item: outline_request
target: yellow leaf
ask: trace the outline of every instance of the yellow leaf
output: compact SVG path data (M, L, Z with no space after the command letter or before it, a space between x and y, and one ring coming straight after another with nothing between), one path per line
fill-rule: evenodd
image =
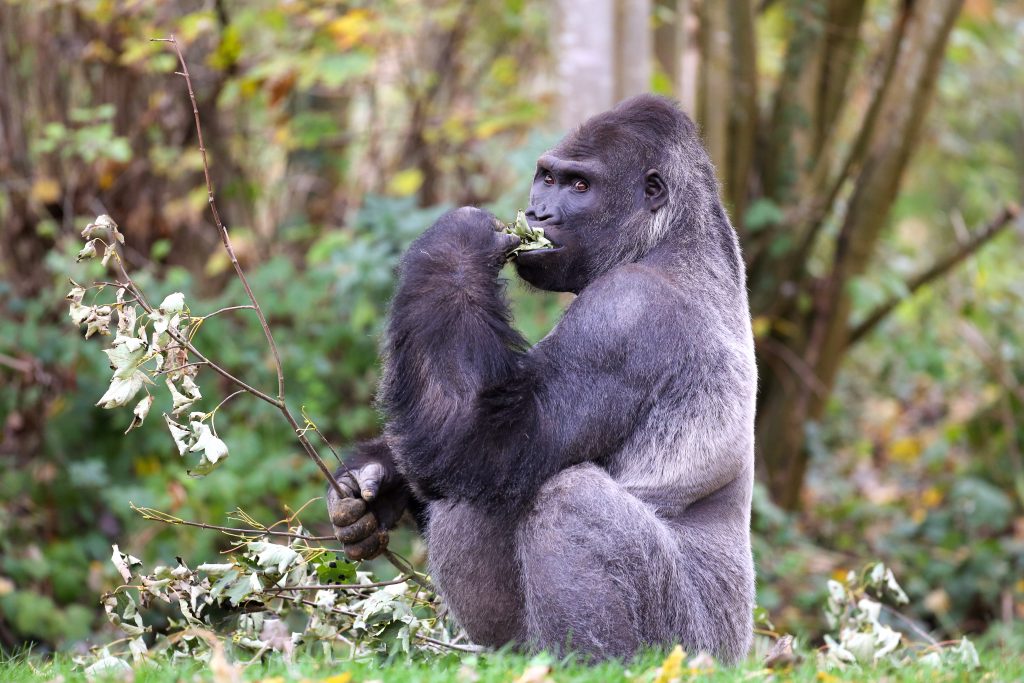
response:
M920 439L913 437L907 437L894 441L890 447L890 455L893 460L908 463L915 461L919 458L923 449Z
M490 70L490 80L502 87L508 88L514 86L518 77L518 64L515 58L508 55L504 55L494 60Z
M339 674L327 677L328 678L321 679L320 683L350 683L353 675L349 672L346 672Z
M332 21L327 25L327 29L340 49L347 50L364 39L370 32L372 28L371 15L367 9L355 9Z
M766 316L757 316L752 321L752 330L755 338L764 338L770 333L772 325L771 319Z
M930 485L921 495L921 503L925 508L929 509L937 507L943 500L944 496L936 487Z
M818 671L816 676L817 680L823 683L840 683L840 679L837 677L827 672L823 671Z
M281 125L275 128L273 137L275 144L285 147L289 147L291 144L293 139L289 127L285 125Z
M423 173L418 169L414 168L410 168L401 171L394 175L389 184L389 188L391 193L397 196L408 196L413 194L418 191L423 182Z
M30 196L33 201L45 204L56 202L61 197L61 188L59 183L54 179L47 177L41 177L34 180L30 190Z
M659 669L656 677L653 683L668 683L674 679L680 678L682 671L682 665L686 655L681 646L677 645L666 658Z
M219 275L227 271L231 266L231 262L229 256L222 250L218 249L211 254L206 263L204 269L205 274L212 277Z

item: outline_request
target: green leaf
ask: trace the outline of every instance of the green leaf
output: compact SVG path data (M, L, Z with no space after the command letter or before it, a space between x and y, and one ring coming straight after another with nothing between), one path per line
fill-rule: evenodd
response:
M339 554L336 553L332 555L325 555L314 562L314 568L319 581L326 584L351 583L355 582L356 578L356 571L355 564L347 561Z
M744 216L744 227L750 233L755 233L767 227L781 223L785 217L779 206L771 200L766 198L760 198L752 202L747 209Z
M509 253L509 258L520 252L554 247L553 243L545 237L543 228L534 228L530 226L523 210L519 210L514 221L505 225L503 232L514 235L520 238L520 244Z

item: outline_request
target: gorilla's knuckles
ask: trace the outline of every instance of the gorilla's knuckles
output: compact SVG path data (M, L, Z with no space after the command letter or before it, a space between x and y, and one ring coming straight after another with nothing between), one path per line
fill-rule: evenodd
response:
M364 515L357 519L354 523L336 526L335 530L335 534L339 541L346 543L353 543L361 541L374 533L378 527L378 521L376 515L372 512L366 512Z
M334 525L340 527L344 527L352 524L361 518L365 512L367 507L365 501L359 498L349 498L339 499L335 497L329 501L329 511L331 520Z

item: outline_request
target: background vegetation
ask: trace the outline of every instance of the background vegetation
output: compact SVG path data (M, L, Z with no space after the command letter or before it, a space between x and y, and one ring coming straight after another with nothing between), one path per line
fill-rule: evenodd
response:
M579 8L530 0L385 0L378 2L21 2L0 1L0 496L0 646L72 649L105 639L97 596L114 583L110 543L149 562L211 558L224 547L215 536L148 525L129 510L128 501L216 524L238 506L267 522L323 491L323 481L267 407L254 401L231 402L217 420L233 456L214 478L190 479L157 423L120 437L128 418L93 407L109 376L104 356L69 329L63 296L82 227L100 212L113 215L128 238L127 262L149 292L183 291L210 311L244 300L209 220L191 113L169 51L148 39L174 33L188 50L221 208L244 266L276 333L290 381L289 394L336 443L373 435L380 427L371 405L377 374L376 346L397 259L405 245L447 206L481 203L507 219L524 205L534 157L557 138L583 87L615 97L648 89L677 95L700 122L747 258L762 380L758 428L761 470L754 517L760 600L779 628L817 641L826 580L878 558L893 567L911 598L906 613L939 639L980 632L1020 648L1024 615L1024 372L1020 224L1014 202L1024 194L1024 3L977 0L594 3L592 22L608 7L651 13L639 33L621 20L607 30L649 51L646 72L621 69L625 57L604 45L566 42ZM209 320L199 335L227 366L255 382L273 384L273 368L256 319L243 311ZM567 299L513 287L519 326L534 340L549 330ZM566 72L570 58L598 64L595 73ZM398 542L421 561L423 549L411 537ZM83 264L71 275L97 276L99 266Z

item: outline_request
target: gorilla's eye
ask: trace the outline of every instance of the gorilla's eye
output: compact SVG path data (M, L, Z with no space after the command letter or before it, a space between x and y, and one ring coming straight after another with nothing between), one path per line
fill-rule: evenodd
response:
M573 189L578 192L585 192L590 188L587 182L579 178L573 185Z
M543 177L543 183L548 186L553 186L555 183L555 179L550 173L546 173Z

